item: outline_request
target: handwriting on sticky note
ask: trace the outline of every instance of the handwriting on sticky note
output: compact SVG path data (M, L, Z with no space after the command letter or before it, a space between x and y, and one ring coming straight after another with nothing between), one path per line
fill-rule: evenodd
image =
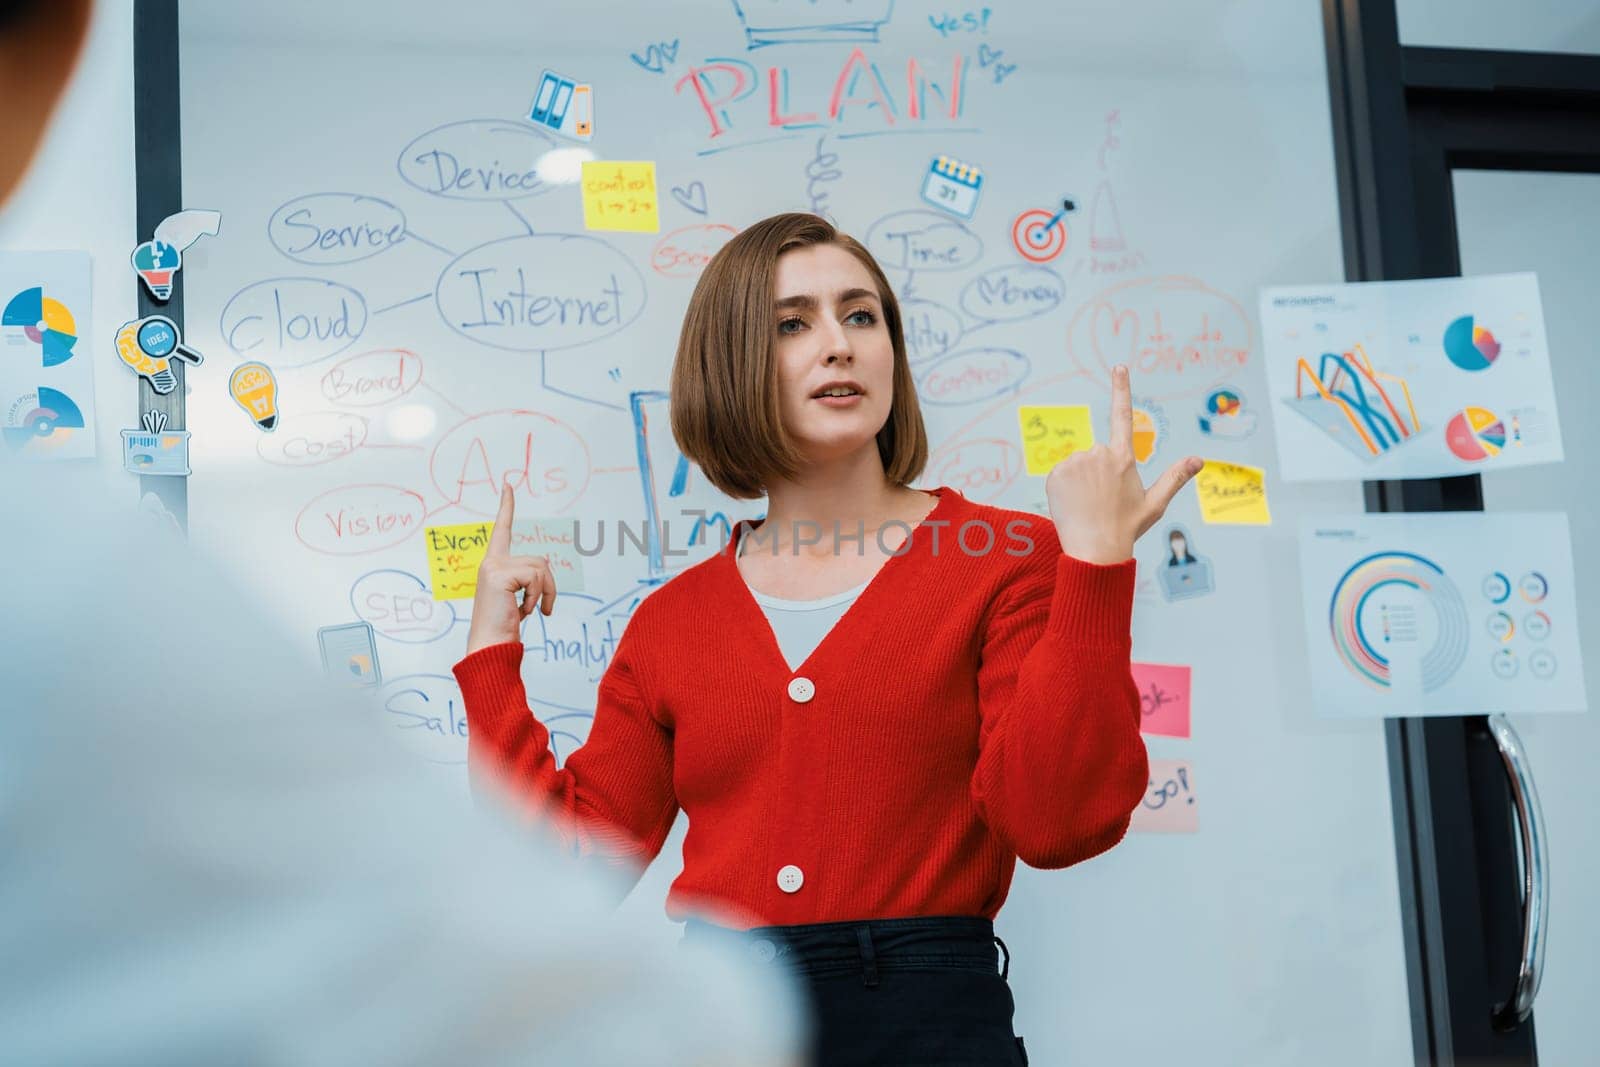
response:
M1198 806L1193 782L1192 763L1187 760L1162 759L1150 758L1149 763L1149 784L1143 799L1133 812L1130 829L1135 832L1193 833L1198 831Z
M654 162L587 161L582 164L582 191L585 228L591 230L659 232L659 218Z
M1062 459L1073 452L1091 447L1095 443L1089 406L1021 405L1018 409L1021 436L1028 475L1045 475Z
M434 600L448 600L469 597L475 594L477 571L486 553L492 529L492 523L480 522L425 528L424 535Z
M1258 468L1211 460L1207 460L1196 478L1196 488L1203 522L1215 524L1270 524L1271 520L1265 488L1264 470Z
M426 528L424 534L434 601L469 598L475 595L478 570L486 553L493 528L493 523L480 522ZM583 585L582 558L576 549L576 520L571 518L553 519L517 519L513 524L511 554L546 556L559 591L580 591Z
M1132 666L1132 674L1140 695L1141 705L1141 732L1145 734L1189 738L1191 733L1190 716L1191 669L1188 665L1149 664L1134 662Z

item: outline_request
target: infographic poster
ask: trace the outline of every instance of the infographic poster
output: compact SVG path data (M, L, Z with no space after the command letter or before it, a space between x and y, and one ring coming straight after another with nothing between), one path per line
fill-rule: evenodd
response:
M91 260L87 253L77 252L0 252L0 452L28 460L90 459L95 455L91 345L81 335L90 325Z
M1317 713L1332 717L1378 717L1580 711L1586 708L1570 535L1565 513L1500 513L1369 514L1305 520L1299 538L1304 617L1310 658L1312 697Z
M1260 306L1265 359L1283 480L1373 480L1452 476L1563 460L1562 443L1536 274L1523 273L1476 277L1270 288L1261 291Z

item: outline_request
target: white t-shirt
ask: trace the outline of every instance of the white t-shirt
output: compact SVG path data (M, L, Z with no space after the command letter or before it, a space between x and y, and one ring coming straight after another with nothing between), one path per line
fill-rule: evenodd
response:
M870 582L870 578L854 587L825 597L808 600L795 600L773 597L750 588L751 595L763 611L791 671L803 664ZM741 540L738 553L744 554L745 541Z

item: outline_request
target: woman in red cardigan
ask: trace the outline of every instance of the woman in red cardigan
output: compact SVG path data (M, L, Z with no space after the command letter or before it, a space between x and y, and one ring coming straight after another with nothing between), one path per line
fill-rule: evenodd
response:
M976 503L947 486L910 488L926 464L927 444L893 289L865 247L813 214L781 214L746 228L710 261L686 312L671 379L671 425L679 448L727 496L768 500L763 521L739 524L722 551L674 576L635 608L602 678L589 739L558 769L520 679L521 624L535 609L550 615L558 592L545 559L508 554L513 498L508 486L478 581L466 656L455 668L467 711L473 775L495 777L538 809L574 850L638 875L658 853L680 809L690 816L682 871L668 896L668 915L688 921L685 936L738 938L799 977L810 995L816 1063L1026 1064L992 924L1019 859L1038 868L1061 868L1101 853L1121 840L1148 783L1138 700L1129 669L1134 543L1202 464L1189 456L1147 490L1135 469L1127 369L1114 370L1110 442L1065 457L1045 478L1050 517Z

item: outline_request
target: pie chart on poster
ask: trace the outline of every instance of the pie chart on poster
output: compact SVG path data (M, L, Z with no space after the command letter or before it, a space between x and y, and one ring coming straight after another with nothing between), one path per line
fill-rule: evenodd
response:
M34 405L24 410L14 410L15 425L5 427L2 432L5 442L13 450L23 452L38 452L49 451L64 445L76 431L85 429L86 421L77 405L63 392L42 386L32 398Z
M1468 371L1481 371L1491 366L1500 355L1501 345L1487 328L1476 325L1474 317L1467 315L1455 319L1445 331L1443 343L1447 356L1460 369Z
M1457 458L1469 462L1479 462L1497 455L1505 446L1507 435L1503 422L1492 411L1479 407L1468 407L1453 416L1446 425L1445 434L1447 447Z
M18 292L0 313L0 326L21 327L29 340L40 346L43 367L49 368L64 363L72 357L77 335L74 317L65 305L44 295L41 286Z

